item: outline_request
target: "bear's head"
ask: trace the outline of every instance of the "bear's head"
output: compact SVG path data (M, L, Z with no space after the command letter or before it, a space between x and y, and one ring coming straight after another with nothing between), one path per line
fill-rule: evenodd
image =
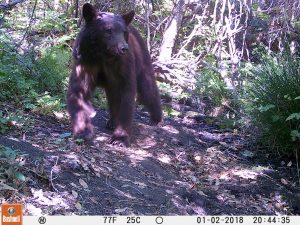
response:
M99 54L103 55L118 56L125 54L129 48L128 43L128 26L131 22L134 16L134 11L130 11L129 13L123 15L119 15L111 13L105 12L97 12L94 6L88 3L83 5L82 11L83 17L85 21L84 34L85 38L84 42L88 42L90 47L89 51L94 51L95 55Z

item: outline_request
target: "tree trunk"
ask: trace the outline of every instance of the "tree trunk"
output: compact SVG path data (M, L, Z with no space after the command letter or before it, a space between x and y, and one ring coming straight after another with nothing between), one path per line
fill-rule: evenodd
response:
M158 57L158 60L162 62L164 61L168 61L171 59L172 53L176 39L178 32L180 28L186 7L186 0L177 0L177 4L174 8L167 24L165 30L163 37L162 44L160 49L160 53Z
M79 14L79 0L75 0L74 5L74 18L78 18Z
M59 3L60 5L59 0L54 0L54 2L53 0L54 8L57 12L59 8Z
M149 20L151 12L150 11L150 0L146 0L145 2L146 6L145 9L146 7L145 11L146 9L145 18L146 24L145 24L147 31L147 47L150 53L151 50L150 47L151 49L151 38L150 34L151 36L150 26L150 22Z

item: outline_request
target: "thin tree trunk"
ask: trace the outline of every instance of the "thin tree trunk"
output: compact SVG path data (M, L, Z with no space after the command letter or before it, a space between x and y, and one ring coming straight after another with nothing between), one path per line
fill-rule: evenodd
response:
M160 49L160 53L158 57L158 60L162 62L164 61L168 61L170 60L172 56L172 52L174 47L177 35L181 25L184 14L186 7L186 0L179 0L174 8L166 27L165 30L163 37L162 44Z
M79 14L79 0L75 0L74 5L74 11L75 9L74 16L76 18L78 18Z
M146 22L147 34L147 47L150 52L151 48L150 50L151 47L151 42L150 44L151 39L150 24L149 17L150 19L150 0L148 0L144 3L146 4L146 9L145 18Z
M54 9L57 11L59 8L59 3L60 5L59 0L55 0L53 1L54 7Z

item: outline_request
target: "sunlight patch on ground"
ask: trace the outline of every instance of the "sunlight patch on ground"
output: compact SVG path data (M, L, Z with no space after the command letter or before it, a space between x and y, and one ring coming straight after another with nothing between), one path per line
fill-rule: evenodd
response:
M169 164L171 163L171 159L170 156L164 154L160 154L158 157L158 160L164 163Z
M204 139L203 138L207 140L210 140L215 141L215 140L219 141L220 140L220 136L221 135L212 133L205 131L201 131L199 132L200 138Z
M141 149L137 150L130 150L128 149L130 153L129 157L133 163L134 163L141 161L146 159L144 158L152 157L152 154L151 154L147 151Z
M157 143L157 142L153 136L151 137L146 137L143 141L139 146L140 147L144 149L148 149L154 147Z
M262 173L268 171L272 170L268 167L260 166L255 166L251 168L252 171L253 169L253 171Z
M288 203L283 199L285 199L282 195L277 192L276 192L273 197L272 199L275 203L275 206L277 210L276 211L276 215L285 215L279 212L283 210L281 210L279 209L284 209L284 211L287 211L288 209Z
M32 187L31 191L33 195L34 200L40 205L51 206L58 206L66 209L70 207L68 205L65 201L63 197L59 196L52 196L50 192L43 192L43 189L37 190L33 188Z
M179 134L179 131L173 127L168 125L161 127L162 129L170 133L175 134Z
M196 213L194 214L201 215L207 215L207 213L203 207L199 206L198 205L193 203L187 204L187 199L185 199L183 200L180 196L176 195L175 194L172 200L173 203L177 208L187 212L191 210L191 209Z
M29 215L34 216L38 216L42 215L42 209L37 207L30 203L28 203L25 205L26 209L25 210L27 211Z
M234 176L238 176L240 178L248 180L248 179L255 180L256 180L258 176L261 176L266 169L265 167L264 170L256 170L252 168L253 169L248 169L234 168L234 169L227 171L223 172L219 175L218 179L223 180L227 180L225 181L231 180Z
M95 139L95 141L104 142L108 141L109 137L103 136L97 136Z
M44 147L38 144L32 143L32 146L40 149L44 149L42 148Z
M120 195L125 197L126 198L132 200L137 198L133 196L129 193L118 189L112 186L111 187L115 189L116 192L120 194ZM124 186L124 185L121 187L125 187L130 188L129 186Z
M225 193L222 193L216 196L216 197L221 203L225 203L230 205L231 204L236 204L236 199L235 195L227 193L228 192L223 192Z
M256 180L259 175L261 175L261 173L256 172L246 169L242 170L233 170L232 173L234 175L244 179L249 179Z
M75 153L69 153L71 154L66 154L65 156L66 158L75 162L79 162L80 161L78 157Z
M195 120L193 118L185 117L183 119L183 123L188 125L196 123L195 122Z

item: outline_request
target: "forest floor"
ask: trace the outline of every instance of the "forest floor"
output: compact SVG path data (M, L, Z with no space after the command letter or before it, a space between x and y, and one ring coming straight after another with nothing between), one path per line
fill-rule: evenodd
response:
M19 150L19 157L23 162L22 171L27 181L16 191L0 185L0 197L6 201L23 202L26 215L71 215L109 215L113 214L124 215L132 214L141 215L284 215L300 215L300 189L295 186L296 179L294 163L273 158L260 151L252 150L248 135L236 129L223 129L218 125L218 121L200 114L191 108L179 105L182 109L181 116L166 119L161 127L149 126L147 113L138 109L135 117L131 148L120 148L107 144L111 131L105 128L108 113L99 109L94 120L96 136L93 146L75 142L70 133L70 125L68 121L30 113L28 114L33 122L31 127L26 133L14 131L0 137L0 145Z

